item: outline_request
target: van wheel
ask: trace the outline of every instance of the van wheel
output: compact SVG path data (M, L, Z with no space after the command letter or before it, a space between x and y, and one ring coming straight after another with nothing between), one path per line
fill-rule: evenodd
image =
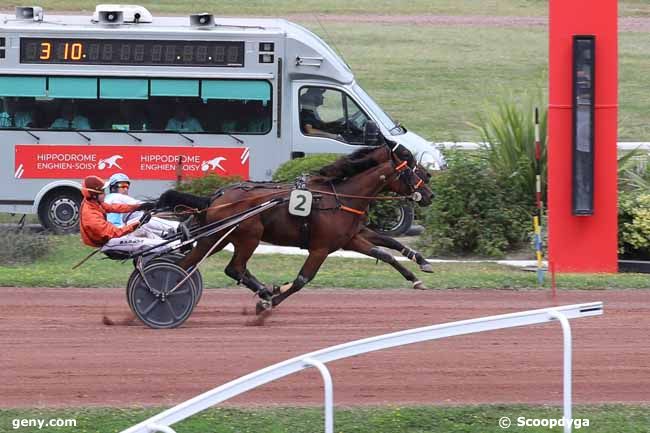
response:
M407 232L411 226L414 220L414 211L412 207L407 204L392 205L382 205L371 208L371 214L369 224L370 228L381 234L393 237L399 236Z
M39 208L38 216L41 223L46 229L58 234L67 234L77 232L79 228L80 207L81 199L80 194L71 190L60 190L49 193L41 204Z

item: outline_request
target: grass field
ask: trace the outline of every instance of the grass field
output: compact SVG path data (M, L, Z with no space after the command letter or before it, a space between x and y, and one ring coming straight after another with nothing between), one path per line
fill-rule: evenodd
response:
M562 431L557 427L551 431L548 427L516 427L517 418L542 419L561 418L561 409L554 407L492 405L492 406L346 408L335 410L335 433L486 433L509 432L542 433ZM246 410L228 408L208 410L173 426L178 432L189 433L314 433L323 431L323 416L321 408L282 408ZM11 431L13 419L76 419L76 428L56 428L47 432L66 433L111 433L118 432L161 411L161 409L76 409L68 410L0 410L0 432ZM650 407L636 406L610 405L574 407L573 419L589 419L589 426L581 422L582 427L573 431L594 433L647 433L650 422ZM504 416L510 417L514 425L506 431L498 427L498 420ZM24 428L15 431L23 433L38 433L38 428Z
M37 287L125 287L126 281L133 268L130 262L123 263L99 258L99 254L75 271L72 267L93 250L80 244L78 235L55 237L56 248L50 255L34 264L15 266L0 266L0 286ZM405 262L430 289L484 288L529 289L537 286L535 273L490 263L456 263L434 264L435 274L421 273L413 263ZM373 259L358 259L328 258L315 279L309 284L309 288L329 287L364 288L407 288L411 285L388 265L382 264L377 265ZM558 288L566 289L650 288L650 279L644 274L562 274L557 277ZM306 257L281 255L254 255L247 266L261 281L278 284L294 280ZM234 282L222 272L232 255L227 252L221 252L204 263L201 268L206 287L211 288L234 287ZM550 278L547 278L545 286L550 287Z

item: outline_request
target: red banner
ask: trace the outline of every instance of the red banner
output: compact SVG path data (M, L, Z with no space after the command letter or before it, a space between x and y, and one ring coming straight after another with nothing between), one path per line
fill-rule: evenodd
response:
M183 177L200 177L210 173L222 176L238 176L244 179L249 179L249 148L177 147L125 146L36 145L15 145L15 178L83 178L89 175L95 175L107 178L114 173L123 172L133 179L175 180L179 174Z

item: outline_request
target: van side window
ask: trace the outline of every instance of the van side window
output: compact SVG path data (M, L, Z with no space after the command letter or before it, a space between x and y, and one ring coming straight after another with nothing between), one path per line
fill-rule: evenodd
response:
M166 132L257 135L269 134L273 126L272 115L271 84L264 80L207 80L146 79L69 77L61 78L41 77L0 77L2 88L17 88L16 94L0 97L0 129L31 128L58 130L103 131ZM29 86L9 86L21 78L28 80L38 79L43 91L37 96L20 94L21 89Z
M299 109L300 127L303 134L311 136L323 137L335 139L352 144L364 144L363 133L368 117L348 95L338 90L322 87L308 86L300 89L299 102Z
M34 127L34 117L31 105L28 101L24 101L19 98L6 97L1 99L0 112L0 128L29 128Z

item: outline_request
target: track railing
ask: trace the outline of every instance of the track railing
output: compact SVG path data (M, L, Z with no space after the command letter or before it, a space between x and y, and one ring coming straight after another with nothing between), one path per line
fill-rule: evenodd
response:
M595 302L540 309L453 322L412 329L354 341L311 352L276 364L241 377L184 402L123 431L122 433L177 433L170 426L208 408L252 389L310 367L318 368L324 381L325 433L334 433L333 396L333 388L331 376L325 364L333 361L379 350L432 340L487 331L540 324L556 321L560 322L564 336L563 345L564 354L563 395L564 433L571 433L572 401L572 344L569 320L579 318L599 315L603 314L603 302Z

